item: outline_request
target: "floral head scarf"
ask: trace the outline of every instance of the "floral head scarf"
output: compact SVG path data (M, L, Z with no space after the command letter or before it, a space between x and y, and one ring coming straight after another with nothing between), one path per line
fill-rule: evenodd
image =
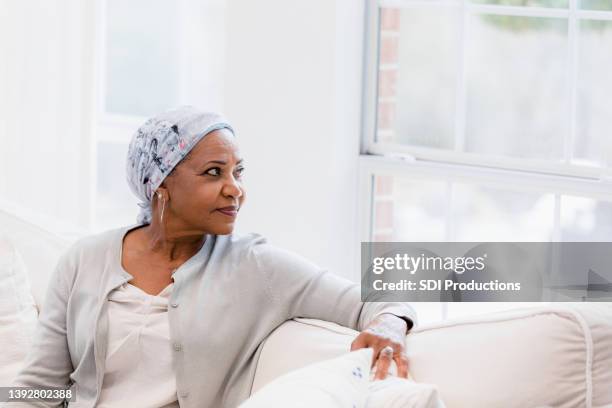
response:
M145 224L151 222L151 205L152 195L162 182L175 167L193 148L199 141L212 131L220 129L227 129L234 135L232 127L227 123L223 117L215 113L201 111L191 106L187 106L162 113L148 120L136 131L129 146L126 166L128 183L131 189L142 202L138 204L141 208L138 218L138 223Z

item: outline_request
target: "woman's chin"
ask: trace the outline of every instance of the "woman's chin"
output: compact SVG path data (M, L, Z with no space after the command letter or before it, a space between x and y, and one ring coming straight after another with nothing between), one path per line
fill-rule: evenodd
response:
M232 233L234 229L234 223L229 223L227 224L219 225L215 225L214 227L209 230L209 233L216 235L228 235Z

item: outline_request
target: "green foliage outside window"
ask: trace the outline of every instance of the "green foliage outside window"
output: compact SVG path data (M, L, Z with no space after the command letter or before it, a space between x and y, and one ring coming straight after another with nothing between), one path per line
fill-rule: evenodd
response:
M470 0L474 3L499 5L512 6L535 7L568 8L569 4L569 0ZM581 0L579 7L584 10L612 10L612 0Z
M543 7L547 7L564 8L568 7L568 0L472 0L473 3L488 4L496 5L513 6L520 6Z
M482 15L481 18L487 22L501 28L517 32L531 30L558 30L562 32L567 31L567 20L563 19L553 18L520 17L512 16L488 15ZM564 8L568 8L568 0L472 0L473 3L493 5L531 7ZM582 0L580 6L582 10L612 11L612 0ZM584 20L581 25L582 29L597 30L604 30L611 27L604 21L600 21Z

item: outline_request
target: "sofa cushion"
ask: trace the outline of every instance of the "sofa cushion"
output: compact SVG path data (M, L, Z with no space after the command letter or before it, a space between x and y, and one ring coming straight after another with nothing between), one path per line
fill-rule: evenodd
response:
M445 408L445 405L439 396L437 388L430 384L417 383L413 381L393 376L389 376L384 380L378 380L370 382L368 386L368 392L365 404L366 408Z
M12 244L21 255L29 274L32 293L37 305L41 306L51 276L61 255L77 237L70 239L63 238L36 225L26 221L3 210L0 210L0 230L4 236L8 238Z
M9 240L0 236L0 351L0 385L9 385L20 369L24 360L33 335L37 320L37 309L33 298L31 294L28 276L23 260Z
M322 408L340 408L347 407L364 408L370 373L370 365L372 358L372 349L368 348L346 353L339 357L310 365L283 375L265 386L240 406L242 408L267 408L282 407L309 408L313 407Z

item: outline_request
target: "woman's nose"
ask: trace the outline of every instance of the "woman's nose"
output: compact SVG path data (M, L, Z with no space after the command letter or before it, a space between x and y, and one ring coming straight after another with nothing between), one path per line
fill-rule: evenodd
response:
M242 194L242 189L239 181L235 178L232 176L224 185L223 190L223 194L234 198L237 199L241 197L243 193Z

